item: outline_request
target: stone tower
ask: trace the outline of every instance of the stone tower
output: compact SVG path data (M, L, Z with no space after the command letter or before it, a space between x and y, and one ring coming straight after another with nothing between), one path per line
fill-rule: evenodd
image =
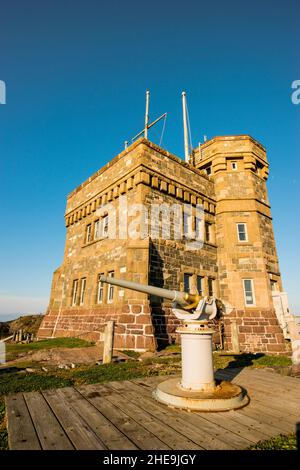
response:
M177 290L196 290L203 295L213 295L232 306L233 312L224 316L224 343L226 348L248 352L285 353L284 330L276 315L273 303L275 294L282 295L282 289L266 187L268 164L264 147L248 135L216 137L206 142L194 151L189 164L144 138L137 140L69 194L65 216L66 240L64 259L60 267L54 272L49 307L39 331L39 337L78 336L101 340L106 320L116 320L115 348L137 350L154 349L160 344L177 341L176 327L178 322L171 311L171 305L143 294L101 284L98 277L102 274ZM181 208L189 205L191 212L189 221L193 227L197 225L193 210L198 206L202 206L205 230L203 244L196 249L191 250L185 237L178 239L172 231L166 235L168 217L164 211L153 214L152 210L156 205L161 209L175 206ZM131 225L130 211L138 206L143 208L143 216L152 221L157 219L157 231L147 230L134 239L127 236L127 228ZM119 230L113 238L108 237L108 228L114 219ZM115 217L107 212L108 205L117 211ZM185 218L178 225L185 226Z
M231 317L236 318L240 344L243 350L278 352L282 350L284 340L274 310L273 293L282 291L282 286L272 224L272 220L266 185L269 171L265 148L250 136L226 136L215 138L203 144L194 154L194 163L196 167L207 172L214 181L216 200L216 213L215 218L218 274L220 298L233 306L235 310L229 317L225 317L226 340L230 349L232 348L229 321Z

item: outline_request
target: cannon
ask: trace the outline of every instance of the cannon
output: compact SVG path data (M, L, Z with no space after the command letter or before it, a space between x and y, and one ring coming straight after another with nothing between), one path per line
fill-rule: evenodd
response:
M173 305L173 313L180 319L199 320L201 316L204 322L205 318L212 319L217 315L217 308L216 299L213 297L204 297L197 294L192 294L175 290L170 290L150 285L142 284L130 281L119 279L113 277L101 275L99 280L102 282L140 292L166 299L171 301ZM185 315L189 312L193 312L187 316Z
M177 377L169 379L159 384L153 393L153 397L158 401L167 405L183 409L203 411L225 411L246 406L249 402L249 398L238 385L224 381L217 383L214 378L213 356L212 349L212 336L214 331L209 325L209 321L217 315L217 303L215 297L204 297L197 294L191 294L179 291L166 289L101 275L99 281L166 299L172 301L172 312L183 323L175 330L181 337L182 372L181 379Z

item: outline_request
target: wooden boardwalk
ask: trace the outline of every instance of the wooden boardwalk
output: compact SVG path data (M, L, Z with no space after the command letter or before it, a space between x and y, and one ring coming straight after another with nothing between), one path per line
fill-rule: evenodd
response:
M203 412L190 412L173 409L158 403L152 398L151 394L156 385L167 377L156 377L136 380L58 389L40 392L20 393L6 397L9 440L10 449L34 450L47 449L73 450L102 449L119 450L140 449L151 450L244 449L260 440L264 440L276 435L295 431L296 423L300 421L300 379L282 376L273 372L257 369L227 369L216 373L217 378L232 380L247 389L251 400L250 404L241 410L215 413Z

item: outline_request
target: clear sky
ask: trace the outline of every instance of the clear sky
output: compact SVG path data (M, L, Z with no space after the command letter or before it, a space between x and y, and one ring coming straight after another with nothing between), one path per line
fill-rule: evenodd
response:
M123 149L124 141L129 139L143 127L145 89L151 90L151 119L166 111L168 115L163 147L183 157L181 90L187 91L193 142L194 147L205 135L250 134L266 146L270 165L269 191L282 276L293 310L300 315L299 237L300 229L299 215L300 105L291 104L292 82L300 78L299 37L300 1L254 0L250 1L154 0L147 2L132 0L25 0L2 0L0 6L0 80L6 81L7 103L0 106L1 229L0 234L0 320L19 313L44 311L49 297L52 273L62 262L65 235L64 218L66 195L73 189ZM149 135L150 139L158 143L161 128L157 126Z

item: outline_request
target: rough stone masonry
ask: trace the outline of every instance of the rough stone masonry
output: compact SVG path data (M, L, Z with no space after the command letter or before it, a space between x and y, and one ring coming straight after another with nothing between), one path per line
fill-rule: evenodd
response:
M109 320L115 320L115 347L121 349L154 350L162 344L179 341L176 334L177 319L172 315L170 305L142 294L102 284L97 280L101 274L178 290L196 290L204 295L214 295L234 308L231 313L223 316L224 330L223 344L228 351L233 349L232 337L233 321L241 351L286 354L286 343L274 304L274 294L281 295L282 287L266 185L268 166L265 148L249 135L216 137L206 142L193 151L190 163L185 162L142 137L119 154L71 193L68 197L65 217L66 229L66 241L63 263L54 273L49 306L39 331L39 337L78 336L101 341L105 323ZM204 208L205 237L202 248L190 250L183 239L146 233L139 237L108 237L108 231L111 215L105 210L109 206L117 209L125 196L128 208L137 203L147 209L156 205L188 204L191 208L200 205ZM122 227L124 212L116 210L116 224ZM164 213L159 213L157 221L162 232L165 225Z

